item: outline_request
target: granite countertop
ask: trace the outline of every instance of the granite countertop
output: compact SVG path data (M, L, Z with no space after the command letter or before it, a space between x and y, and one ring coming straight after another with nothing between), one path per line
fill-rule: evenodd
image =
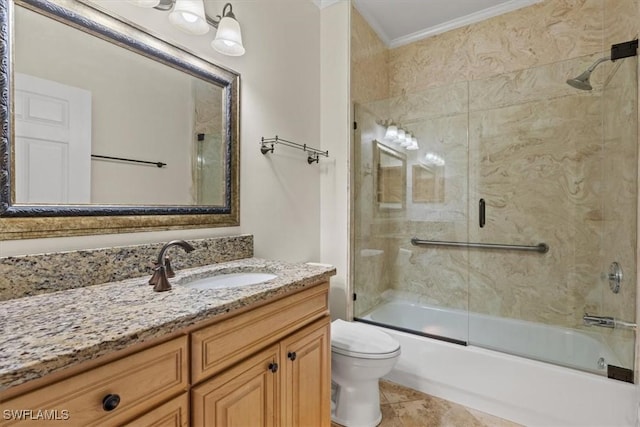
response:
M335 268L316 265L297 264L253 258L249 258L178 271L175 278L170 279L174 289L167 292L154 292L148 284L148 276L0 302L0 391L76 364L188 327L216 316L271 299L328 279L335 274ZM190 289L180 285L215 273L252 272L276 273L277 278L260 284L236 288L209 290Z

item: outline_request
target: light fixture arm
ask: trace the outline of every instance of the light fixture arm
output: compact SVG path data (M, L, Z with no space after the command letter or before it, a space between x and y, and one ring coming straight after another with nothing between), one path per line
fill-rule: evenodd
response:
M219 24L223 17L229 17L235 20L236 19L234 14L232 10L232 6L231 3L226 3L223 8L222 15L217 15L213 18L210 17L205 14L205 16L207 23L217 29L219 25ZM226 13L228 7L229 11L227 12Z
M168 11L172 9L175 3L175 0L160 0L160 3L157 5L153 8L161 11Z
M233 19L236 19L232 9L231 3L226 3L223 8L222 15L216 15L213 19L205 13L205 18L207 23L213 27L217 29L222 18L225 17L229 17ZM170 11L174 7L176 0L160 0L160 3L153 8L161 11Z
M191 35L203 35L208 33L211 26L217 30L214 40L210 43L212 48L223 55L234 56L241 56L246 52L243 45L240 26L233 12L232 3L226 3L223 8L222 14L211 17L207 15L204 5L204 0L150 0L128 0L139 7L151 7L150 4L155 4L154 9L169 13L169 21L179 30Z

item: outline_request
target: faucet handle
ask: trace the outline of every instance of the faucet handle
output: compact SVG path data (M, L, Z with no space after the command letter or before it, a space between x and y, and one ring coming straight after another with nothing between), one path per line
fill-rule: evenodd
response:
M167 291L171 290L171 286L166 275L160 273L160 277L158 281L154 286L153 290L156 292L160 292ZM162 270L161 268L159 271Z
M165 258L165 267L166 275L168 278L172 278L175 277L175 273L171 266L170 262L170 258L168 256L166 257Z
M159 264L155 264L153 268L153 273L151 277L148 282L149 285L155 285L159 282L162 275L161 271L163 267Z

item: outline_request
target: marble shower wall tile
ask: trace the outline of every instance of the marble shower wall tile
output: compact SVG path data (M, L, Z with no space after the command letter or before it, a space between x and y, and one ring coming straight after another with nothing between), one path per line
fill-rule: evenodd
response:
M391 50L389 54L389 89L391 97L455 82L480 79L504 73L561 61L567 58L589 55L602 50L603 8L602 0L554 0L546 1L481 22L454 30Z
M351 11L351 101L363 103L386 98L389 96L388 59L389 51L385 45L356 9L352 6Z
M632 40L638 37L640 29L640 24L638 18L640 14L640 0L603 0L604 6L604 45L606 46L627 41Z
M387 100L389 117L398 123L407 126L412 130L411 124L425 120L462 114L468 112L469 99L468 82L462 82L417 92L407 93L400 96L392 97Z
M602 96L601 92L605 81L611 73L614 66L611 62L602 63L592 75L590 80L595 90L591 91L579 91L566 83L567 79L578 76L599 58L608 54L608 50L594 54L565 60L558 62L501 74L484 79L476 80L469 82L469 111L478 111L487 110L569 96Z
M498 254L486 251L473 251L471 256L470 307L472 311L546 323L573 326L578 324L584 311L585 293L598 279L597 259L600 241L599 222L602 218L600 185L601 181L601 103L599 97L575 95L474 112L470 113L470 201L485 198L487 222L484 228L471 225L469 236L471 241L532 245L544 242L550 246L550 252L546 255L510 252ZM470 218L477 218L477 203L470 203Z
M635 232L637 184L637 89L637 58L600 64L592 75L593 92L579 91L565 84L610 51L608 45L636 38L640 21L640 0L551 0L389 51L389 97L366 105L381 119L395 119L414 131L421 142L421 150L408 154L408 186L412 185L410 168L431 150L445 157L445 203L412 203L409 187L405 217L368 223L367 232L378 237L377 247L384 248L391 291L414 296L421 302L464 308L479 312L582 329L582 314L587 311L633 321L635 317ZM522 244L548 243L552 250L546 255L418 248L407 243L414 235L443 240L462 240ZM624 366L633 366L633 334L628 331L590 330L609 342ZM613 295L602 277L612 257L629 268L621 294ZM489 221L484 229L477 228L477 198L487 198Z
M0 301L127 279L151 274L153 266L164 243L120 247L0 258ZM178 248L171 248L167 254L171 259L172 266L177 270L253 257L253 235L241 235L235 236L194 240L189 240L196 250L188 254Z

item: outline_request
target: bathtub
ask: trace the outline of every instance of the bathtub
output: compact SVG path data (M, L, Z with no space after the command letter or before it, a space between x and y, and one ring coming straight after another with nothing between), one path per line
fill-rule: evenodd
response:
M380 305L363 317L364 321L393 325L401 328L415 330L427 335L442 335L461 342L467 341L467 328L471 339L467 346L387 328L382 328L399 341L402 348L402 354L395 368L386 378L391 381L528 426L595 426L635 426L638 414L638 393L635 385L605 378L606 368L602 363L619 364L618 360L609 348L594 337L580 331L456 310L416 304L401 300L391 300ZM547 360L553 364L531 359ZM565 367L577 368L587 373Z

